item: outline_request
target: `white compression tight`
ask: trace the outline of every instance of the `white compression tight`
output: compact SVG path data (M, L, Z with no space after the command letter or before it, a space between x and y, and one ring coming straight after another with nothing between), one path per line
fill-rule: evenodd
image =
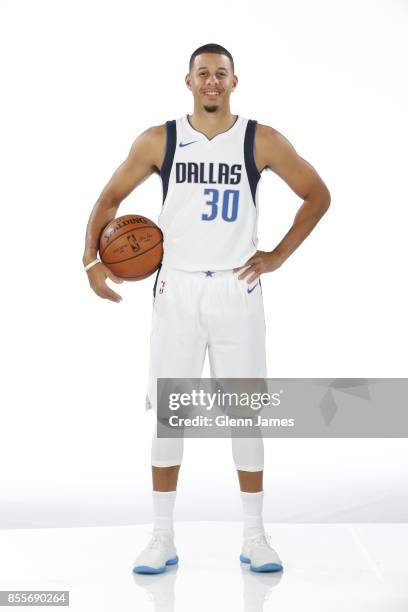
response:
M238 438L231 435L231 442L233 459L237 470L254 472L263 470L264 466L264 446L262 436L251 438ZM151 462L152 466L161 467L168 467L176 465L181 465L183 457L184 443L184 438L157 438L157 425L155 425L155 429L153 434L151 452Z

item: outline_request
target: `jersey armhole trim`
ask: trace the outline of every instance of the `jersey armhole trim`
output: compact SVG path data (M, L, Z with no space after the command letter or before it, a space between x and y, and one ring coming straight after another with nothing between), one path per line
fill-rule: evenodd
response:
M166 141L165 154L163 162L161 169L160 174L162 180L163 192L163 200L162 204L164 204L167 194L170 175L175 153L176 143L177 137L176 120L172 120L170 121L166 121Z
M262 174L258 171L255 161L254 152L256 125L258 121L249 119L247 123L244 142L244 153L245 163L248 179L250 186L254 204L256 207L256 193L257 185Z

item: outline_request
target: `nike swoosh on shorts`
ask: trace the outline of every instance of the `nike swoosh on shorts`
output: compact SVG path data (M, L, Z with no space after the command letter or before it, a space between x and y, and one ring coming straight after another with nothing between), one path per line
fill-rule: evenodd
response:
M247 293L249 294L258 286L259 282L259 279L256 284L251 288L247 287Z

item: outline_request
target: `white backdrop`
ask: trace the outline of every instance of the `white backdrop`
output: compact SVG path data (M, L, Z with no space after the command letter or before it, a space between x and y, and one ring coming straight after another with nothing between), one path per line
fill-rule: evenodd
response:
M144 412L153 279L117 286L124 299L119 305L99 299L89 289L81 261L87 217L100 192L140 131L193 110L193 99L184 82L191 53L202 44L215 41L229 49L234 57L239 84L231 99L231 111L279 129L318 171L332 192L332 207L313 233L280 270L263 277L270 377L406 377L406 223L407 84L406 79L408 4L402 1L281 2L259 1L251 12L246 2L220 3L209 0L197 11L186 1L142 3L127 1L18 1L1 3L0 33L2 61L1 163L4 229L1 242L3 251L1 440L0 445L0 528L148 523L151 518L150 442L154 415ZM282 522L369 521L405 521L408 513L406 439L265 440L265 520ZM179 481L176 520L241 520L240 500L229 440L187 440ZM273 172L264 172L260 184L259 248L270 251L290 226L301 201ZM161 208L161 180L154 175L124 200L117 214L140 213L156 220Z

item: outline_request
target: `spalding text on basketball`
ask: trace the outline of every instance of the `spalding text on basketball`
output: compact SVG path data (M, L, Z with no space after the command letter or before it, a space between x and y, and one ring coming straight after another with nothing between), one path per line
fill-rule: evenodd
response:
M138 216L134 216L136 217L131 217L118 221L114 226L110 226L109 231L102 236L105 241L110 239L113 234L123 227L128 225L141 223L142 224L147 224L148 222L145 217Z

